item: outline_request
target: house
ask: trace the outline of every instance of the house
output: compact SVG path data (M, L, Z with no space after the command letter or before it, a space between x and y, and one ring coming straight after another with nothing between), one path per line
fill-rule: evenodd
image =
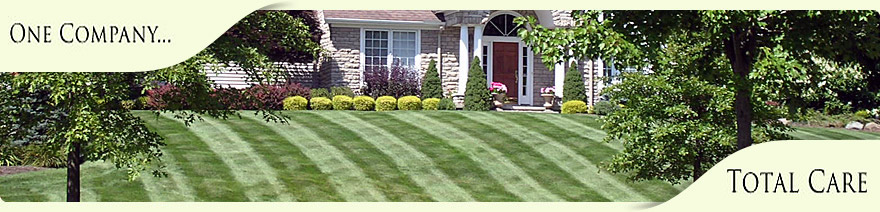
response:
M556 86L556 96L562 96L562 84L567 64L559 64L547 68L541 61L541 57L524 44L515 32L521 27L512 22L515 17L534 16L542 26L550 28L571 26L571 10L318 10L316 15L323 33L320 44L328 52L315 64L299 65L295 75L314 87L347 86L358 92L363 88L364 71L369 67L398 65L411 67L424 73L430 61L436 59L444 93L453 93L455 101L462 102L470 63L475 56L479 58L489 82L498 81L508 86L508 97L516 100L519 105L543 105L543 100L540 96L540 88ZM589 99L587 103L591 105L600 99L599 93L606 84L602 76L619 73L611 67L603 66L602 60L579 61ZM297 65L285 64L292 67Z

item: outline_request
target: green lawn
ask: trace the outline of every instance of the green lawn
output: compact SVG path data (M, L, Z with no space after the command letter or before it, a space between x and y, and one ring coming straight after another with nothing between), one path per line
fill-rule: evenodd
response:
M182 122L167 116L156 117L147 112L137 112L150 126L166 138L163 160L169 175L166 179L143 176L132 182L126 181L125 173L106 163L90 162L83 167L83 201L666 201L681 191L688 183L673 186L659 181L629 182L623 176L602 171L595 165L607 160L622 148L621 144L600 142L604 135L595 116L547 114L447 111L342 112L336 111L307 111L303 112L286 112L292 118L289 124L266 123L249 112L243 112L243 119L232 118L227 120L209 119L186 128ZM0 196L6 201L63 201L65 196L65 170L55 169L0 177ZM831 129L801 128L791 134L799 139L880 139L880 134Z

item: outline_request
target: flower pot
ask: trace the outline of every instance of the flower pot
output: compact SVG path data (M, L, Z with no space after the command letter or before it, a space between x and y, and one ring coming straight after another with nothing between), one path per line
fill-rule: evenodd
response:
M494 101L493 100L494 105L496 108L500 108L503 107L505 96L506 98L506 94L502 93L492 93L493 97Z
M552 109L553 105L553 101L555 97L555 95L553 94L541 94L544 100L544 105L545 109L550 110Z

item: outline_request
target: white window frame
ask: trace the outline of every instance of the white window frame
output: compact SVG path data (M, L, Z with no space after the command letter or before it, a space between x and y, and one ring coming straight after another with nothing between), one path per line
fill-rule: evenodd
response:
M366 31L386 31L388 38L388 54L386 58L386 67L390 68L393 62L394 57L393 48L393 32L415 32L415 54L414 63L416 71L421 69L421 29L393 28L360 28L360 65L361 79L363 79L363 73L365 70L365 39Z
M518 92L518 104L523 105L532 105L534 97L534 80L533 76L534 72L534 53L531 48L527 48L528 52L525 53L528 63L526 64L527 68L526 79L527 83L521 80L523 77L520 68L523 67L523 47L527 47L523 41L518 37L487 36L483 36L483 45L489 47L487 52L482 52L487 55L487 66L489 70L487 73L487 83L491 83L493 80L493 61L492 57L494 52L493 43L498 42L518 43L517 51L518 51L517 59L518 61L516 78L518 82L516 86L519 90L526 86L527 91L526 95L522 95L522 91Z

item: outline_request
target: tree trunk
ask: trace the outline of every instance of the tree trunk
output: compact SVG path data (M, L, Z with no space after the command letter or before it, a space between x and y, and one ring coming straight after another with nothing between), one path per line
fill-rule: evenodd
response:
M67 202L80 202L80 175L81 153L81 145L77 142L72 143L73 147L71 149L68 153L67 162Z
M751 100L751 93L752 85L748 78L750 72L753 64L752 57L749 53L755 49L755 42L753 37L747 29L737 29L732 35L726 46L727 57L730 60L735 77L735 96L734 107L736 118L737 136L737 146L739 150L749 146L753 143L751 133L751 125L753 112L753 108Z

